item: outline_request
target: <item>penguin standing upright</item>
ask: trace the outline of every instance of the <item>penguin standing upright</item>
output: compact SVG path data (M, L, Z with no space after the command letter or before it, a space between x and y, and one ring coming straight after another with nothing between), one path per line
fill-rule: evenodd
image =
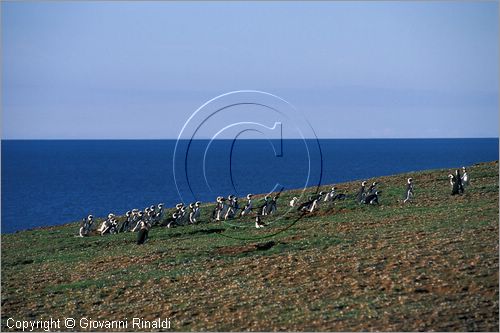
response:
M463 169L462 179L462 183L464 187L467 187L469 184L470 179L466 169L466 167L461 168Z
M174 212L171 217L166 219L163 223L167 228L172 228L177 226L178 216L179 215L175 212Z
M366 195L374 194L377 190L376 187L378 183L377 182L373 182L370 186L366 193Z
M260 211L259 213L263 216L267 215L270 202L269 197L269 195L266 195L264 198L264 202L262 206L260 207Z
M356 198L358 203L362 203L364 202L364 198L366 195L365 191L365 187L367 182L365 181L364 180L361 184L361 186L357 193Z
M224 219L226 220L230 218L234 217L236 209L235 205L237 204L237 200L235 200L235 196L231 195L229 195L227 199L227 207L226 212L224 215Z
M451 195L454 195L459 194L459 185L456 179L456 176L451 174L448 175L448 176L450 183L450 184L452 188Z
M217 211L216 217L216 221L221 221L225 215L227 211L228 207L227 208L226 198L223 197L219 197L218 200ZM220 198L220 201L219 199Z
M459 194L460 194L464 193L464 189L462 181L462 177L460 173L460 169L456 169L455 174L455 178L458 185L458 190Z
M160 224L163 219L164 215L164 210L163 205L164 207L163 203L161 203L157 205L158 210L154 215L154 224Z
M139 214L142 218L139 222L137 226L139 230L137 237L137 244L140 245L144 244L148 239L149 230L151 226L144 218L143 214Z
M80 224L79 236L82 237L88 236L93 226L93 221L94 223L93 216L94 215L88 215L88 217L83 219L81 225Z
M120 226L118 232L123 232L127 231L131 222L132 217L132 213L131 211L127 211L125 215L125 220Z
M289 206L291 207L295 207L296 203L297 205L298 199L297 197L293 197L291 201L289 202Z
M403 202L405 203L412 199L414 194L413 191L413 180L412 178L408 178L407 180L406 195L406 196Z
M191 224L195 224L196 222L196 220L194 216L196 210L195 203L193 203L189 204L189 206L190 211L189 214L189 223Z
M253 208L253 204L252 200L253 194L248 194L246 198L247 198L247 203L241 211L240 216L242 216L250 214Z
M195 209L193 217L194 222L197 223L197 221L201 213L200 209L201 203L202 202L198 201L196 202L195 203Z

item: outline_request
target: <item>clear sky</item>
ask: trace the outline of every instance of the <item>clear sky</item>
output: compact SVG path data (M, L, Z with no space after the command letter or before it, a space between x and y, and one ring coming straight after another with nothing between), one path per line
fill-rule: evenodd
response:
M12 139L51 138L127 138L131 139L176 138L188 116L210 98L232 90L254 89L273 93L287 100L303 113L320 138L479 137L498 137L499 47L498 2L311 2L189 2L2 2L2 138Z

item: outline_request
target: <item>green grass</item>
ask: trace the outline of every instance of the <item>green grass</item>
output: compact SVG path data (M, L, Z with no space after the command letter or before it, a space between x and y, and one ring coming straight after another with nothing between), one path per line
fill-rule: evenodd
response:
M439 330L443 331L478 330L498 331L498 162L470 166L472 183L463 196L451 196L447 176L449 170L432 170L379 178L382 204L377 207L359 205L351 199L333 204L322 204L318 211L297 221L298 213L293 211L264 229L255 229L251 216L228 224L208 222L213 205L204 203L200 224L171 229L152 228L149 241L143 246L136 246L134 233L76 238L79 223L2 235L2 330L8 330L4 322L9 316L17 319L80 316L113 320L141 315L171 318L173 330L334 330ZM415 179L416 196L412 204L402 204L406 178L410 175ZM287 191L279 198L279 213L299 191ZM340 191L354 193L359 186L358 182L337 184ZM313 192L306 189L305 196Z

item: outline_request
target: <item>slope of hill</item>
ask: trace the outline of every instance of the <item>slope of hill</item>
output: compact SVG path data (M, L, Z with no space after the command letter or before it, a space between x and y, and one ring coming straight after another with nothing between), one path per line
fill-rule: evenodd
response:
M352 199L321 205L318 211L297 220L298 212L290 212L263 229L255 229L251 217L230 223L203 223L171 229L155 228L150 231L150 239L143 247L135 244L135 233L75 238L78 223L2 235L2 330L9 330L6 319L23 320L76 318L79 331L78 320L83 317L95 320L120 320L170 318L171 330L180 331L196 330L241 331L245 330L352 331L364 330L401 331L433 330L440 331L498 331L499 183L498 162L476 164L468 169L473 180L463 196L451 196L447 175L450 170L433 170L378 178L382 192L379 206L358 205ZM401 203L406 180L410 176L414 178L416 197L410 205ZM278 205L280 214L296 191L282 193ZM340 191L351 193L357 191L358 182L337 184ZM202 221L207 221L213 205L203 206Z

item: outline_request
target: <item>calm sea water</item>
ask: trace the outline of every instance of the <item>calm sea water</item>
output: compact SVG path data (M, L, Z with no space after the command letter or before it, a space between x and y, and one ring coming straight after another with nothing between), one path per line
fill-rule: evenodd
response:
M1 225L3 233L47 225L60 224L78 220L89 214L104 216L111 212L121 214L132 208L142 208L162 201L169 207L182 200L186 202L194 200L213 201L216 196L234 193L243 197L249 192L262 194L282 185L288 189L347 181L411 171L438 168L454 168L479 162L498 160L499 139L379 139L375 140L285 140L281 142L263 140L213 141L180 142L175 160L173 156L176 142L172 140L30 140L26 141L2 140ZM175 168L177 181L172 174Z

